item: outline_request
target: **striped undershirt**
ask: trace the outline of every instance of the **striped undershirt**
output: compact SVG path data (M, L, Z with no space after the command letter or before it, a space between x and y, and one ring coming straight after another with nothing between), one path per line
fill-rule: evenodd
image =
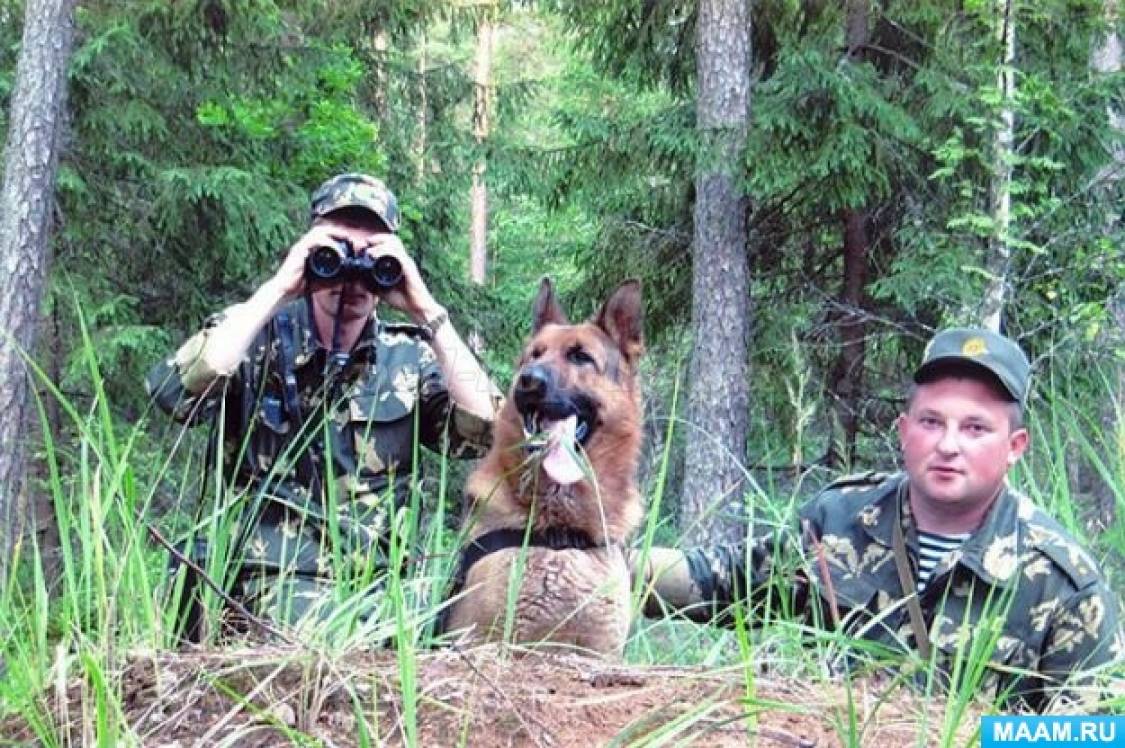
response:
M955 534L951 535L918 531L919 555L917 590L919 594L923 592L935 569L947 555L957 548L969 537L971 533Z

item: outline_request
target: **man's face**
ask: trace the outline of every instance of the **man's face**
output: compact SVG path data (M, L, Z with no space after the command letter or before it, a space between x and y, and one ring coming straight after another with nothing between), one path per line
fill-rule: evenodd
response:
M906 412L899 417L898 427L905 468L909 479L912 497L934 508L943 507L962 511L988 506L999 492L1008 469L1018 460L1028 445L1028 434L1025 428L1013 429L1010 423L1010 403L989 383L973 378L947 377L919 386Z
M370 318L378 299L362 282L352 281L345 283L335 283L313 282L310 291L315 312L326 320L336 317L338 309L341 324ZM374 214L361 210L341 210L316 219L315 225L328 226L334 235L349 241L356 252L365 252L373 238L380 234L390 233ZM339 305L343 294L343 306Z

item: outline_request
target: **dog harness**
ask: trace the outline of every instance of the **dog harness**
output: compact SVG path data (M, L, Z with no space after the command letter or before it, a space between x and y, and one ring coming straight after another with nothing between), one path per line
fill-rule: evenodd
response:
M618 543L597 543L584 530L550 527L544 530L528 533L523 529L506 528L491 531L469 542L461 551L458 567L453 577L447 600L454 598L464 590L468 574L473 565L486 556L496 551L525 546L547 548L551 550L589 550L597 548L608 548ZM435 635L445 634L451 606L447 605L439 613L435 627Z

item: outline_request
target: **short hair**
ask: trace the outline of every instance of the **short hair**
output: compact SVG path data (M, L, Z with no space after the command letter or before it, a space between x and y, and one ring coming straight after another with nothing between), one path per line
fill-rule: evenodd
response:
M997 377L984 368L967 362L952 361L931 369L921 383L912 381L907 385L905 410L909 411L917 394L920 385L932 383L944 379L965 379L980 382L988 386L998 398L1007 401L1009 426L1013 432L1025 427L1025 411L1022 403L1012 399L1011 395Z

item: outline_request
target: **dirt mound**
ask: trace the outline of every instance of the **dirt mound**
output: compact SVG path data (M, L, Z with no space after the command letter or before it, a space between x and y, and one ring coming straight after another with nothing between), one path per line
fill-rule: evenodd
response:
M119 709L97 710L107 691L86 679L71 679L43 700L58 733L76 744L96 744L95 730L110 731L146 746L230 745L247 746L308 745L340 746L392 744L494 746L579 746L664 744L722 746L835 746L849 744L892 747L918 745L918 734L937 733L942 725L941 705L923 703L906 691L889 692L872 682L853 683L850 689L757 678L750 691L741 670L710 671L685 667L629 667L568 654L513 654L488 646L466 651L421 652L409 658L387 650L351 652L334 657L286 648L133 654L119 676ZM21 740L35 740L27 725L10 719L0 725L0 733ZM958 745L966 743L977 723L975 715L962 721Z

